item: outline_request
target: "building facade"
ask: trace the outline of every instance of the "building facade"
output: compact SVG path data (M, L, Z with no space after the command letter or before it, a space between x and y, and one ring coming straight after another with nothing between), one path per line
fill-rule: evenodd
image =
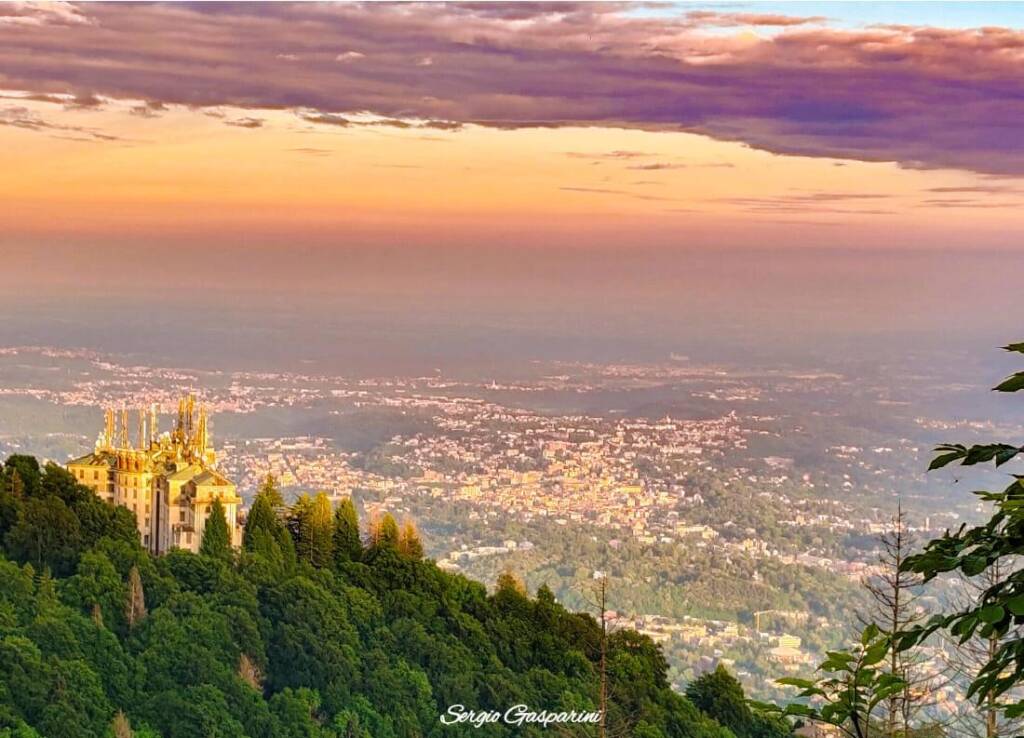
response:
M233 545L241 545L239 512L242 501L237 494L235 484L217 471L205 407L197 407L192 395L180 399L172 430L161 434L158 429L159 415L156 405L138 411L135 434L129 431L129 411L108 409L105 413L105 422L92 453L68 462L67 468L79 483L89 487L104 501L125 507L135 514L142 543L151 553L162 554L175 547L198 553L212 504L219 499L224 509Z

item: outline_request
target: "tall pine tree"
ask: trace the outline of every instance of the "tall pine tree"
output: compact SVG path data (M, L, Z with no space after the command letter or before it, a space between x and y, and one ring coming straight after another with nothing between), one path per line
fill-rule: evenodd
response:
M295 546L292 536L272 507L268 495L258 494L247 516L243 536L243 549L246 554L256 554L272 567L276 573L270 576L283 576L294 569L296 558Z
M333 560L334 534L333 514L330 499L326 494L321 492L313 499L307 494L302 495L291 508L289 519L289 527L295 542L296 553L299 560L307 562L317 567L329 566Z
M362 555L358 514L350 497L341 501L335 511L334 518L334 553L336 562L340 563L346 561L358 561Z
M210 508L209 516L206 522L200 549L201 554L228 561L232 558L232 550L229 530L223 506L218 496L214 501Z
M290 508L288 516L288 527L294 542L297 559L309 563L313 563L312 538L310 530L312 515L313 499L307 494L302 494Z
M283 529L267 495L258 494L251 507L247 517L242 540L243 548L247 551L254 551L260 534L265 534L272 540L279 539L279 531Z
M400 554L407 558L419 560L423 558L424 554L423 546L417 529L415 525L411 520L407 520L403 525L399 536L398 545L398 550Z
M310 513L309 535L311 536L312 562L317 567L329 567L333 561L334 542L333 537L334 532L333 513L331 502L326 493L321 492L314 498Z
M399 530L398 525L394 517L390 513L387 513L372 522L369 535L370 547L374 549L397 549L399 538Z
M285 506L285 502L276 478L273 474L268 473L264 479L257 493L257 498L261 497L265 498L274 512L279 515L283 513Z

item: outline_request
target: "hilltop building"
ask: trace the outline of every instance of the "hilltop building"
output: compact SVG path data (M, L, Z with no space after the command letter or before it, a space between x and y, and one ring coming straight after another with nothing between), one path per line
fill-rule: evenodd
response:
M213 500L219 499L224 509L234 546L240 545L241 537L238 514L242 499L236 494L236 485L216 470L216 457L211 441L206 410L190 395L180 400L173 429L162 434L158 432L158 409L156 405L138 411L135 439L130 438L128 411L108 409L105 413L105 422L92 453L68 462L67 468L78 482L93 489L102 500L128 508L135 513L143 545L153 553L162 554L173 548L198 552Z

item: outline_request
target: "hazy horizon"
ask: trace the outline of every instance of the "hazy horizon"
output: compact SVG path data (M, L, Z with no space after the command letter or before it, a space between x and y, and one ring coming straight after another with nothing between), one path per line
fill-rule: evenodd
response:
M297 369L315 362L320 370L337 373L406 374L459 367L496 372L535 360L664 361L675 353L702 361L819 366L846 360L888 361L924 350L988 362L998 346L1015 339L1018 274L1024 273L1024 254L891 252L870 260L850 250L794 250L606 254L602 260L577 252L545 253L543 260L527 262L510 253L501 268L482 269L471 260L378 256L355 263L344 254L317 253L318 258L276 255L270 262L240 262L238 270L216 269L188 277L188 260L134 289L74 288L75 269L57 270L57 283L24 291L9 283L0 298L4 345L51 345L136 355L140 360L238 368L259 365ZM273 280L290 274L310 280L304 291L280 289ZM373 273L392 275L388 284L370 284Z

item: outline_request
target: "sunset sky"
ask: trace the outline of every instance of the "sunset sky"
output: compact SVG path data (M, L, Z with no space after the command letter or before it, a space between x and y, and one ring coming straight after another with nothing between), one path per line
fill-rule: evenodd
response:
M602 279L611 283L626 257L655 272L671 253L819 248L853 250L869 261L899 250L1018 251L1024 235L1024 8L1016 4L965 3L491 4L17 4L0 4L0 247L8 254L1 284L31 290L71 284L85 293L102 293L112 268L134 277L123 289L167 287L168 275L191 275L196 285L278 283L315 289L417 281L423 264L443 263L442 281L493 283L530 261L532 278L544 280L537 259L569 274L585 259L609 263Z

